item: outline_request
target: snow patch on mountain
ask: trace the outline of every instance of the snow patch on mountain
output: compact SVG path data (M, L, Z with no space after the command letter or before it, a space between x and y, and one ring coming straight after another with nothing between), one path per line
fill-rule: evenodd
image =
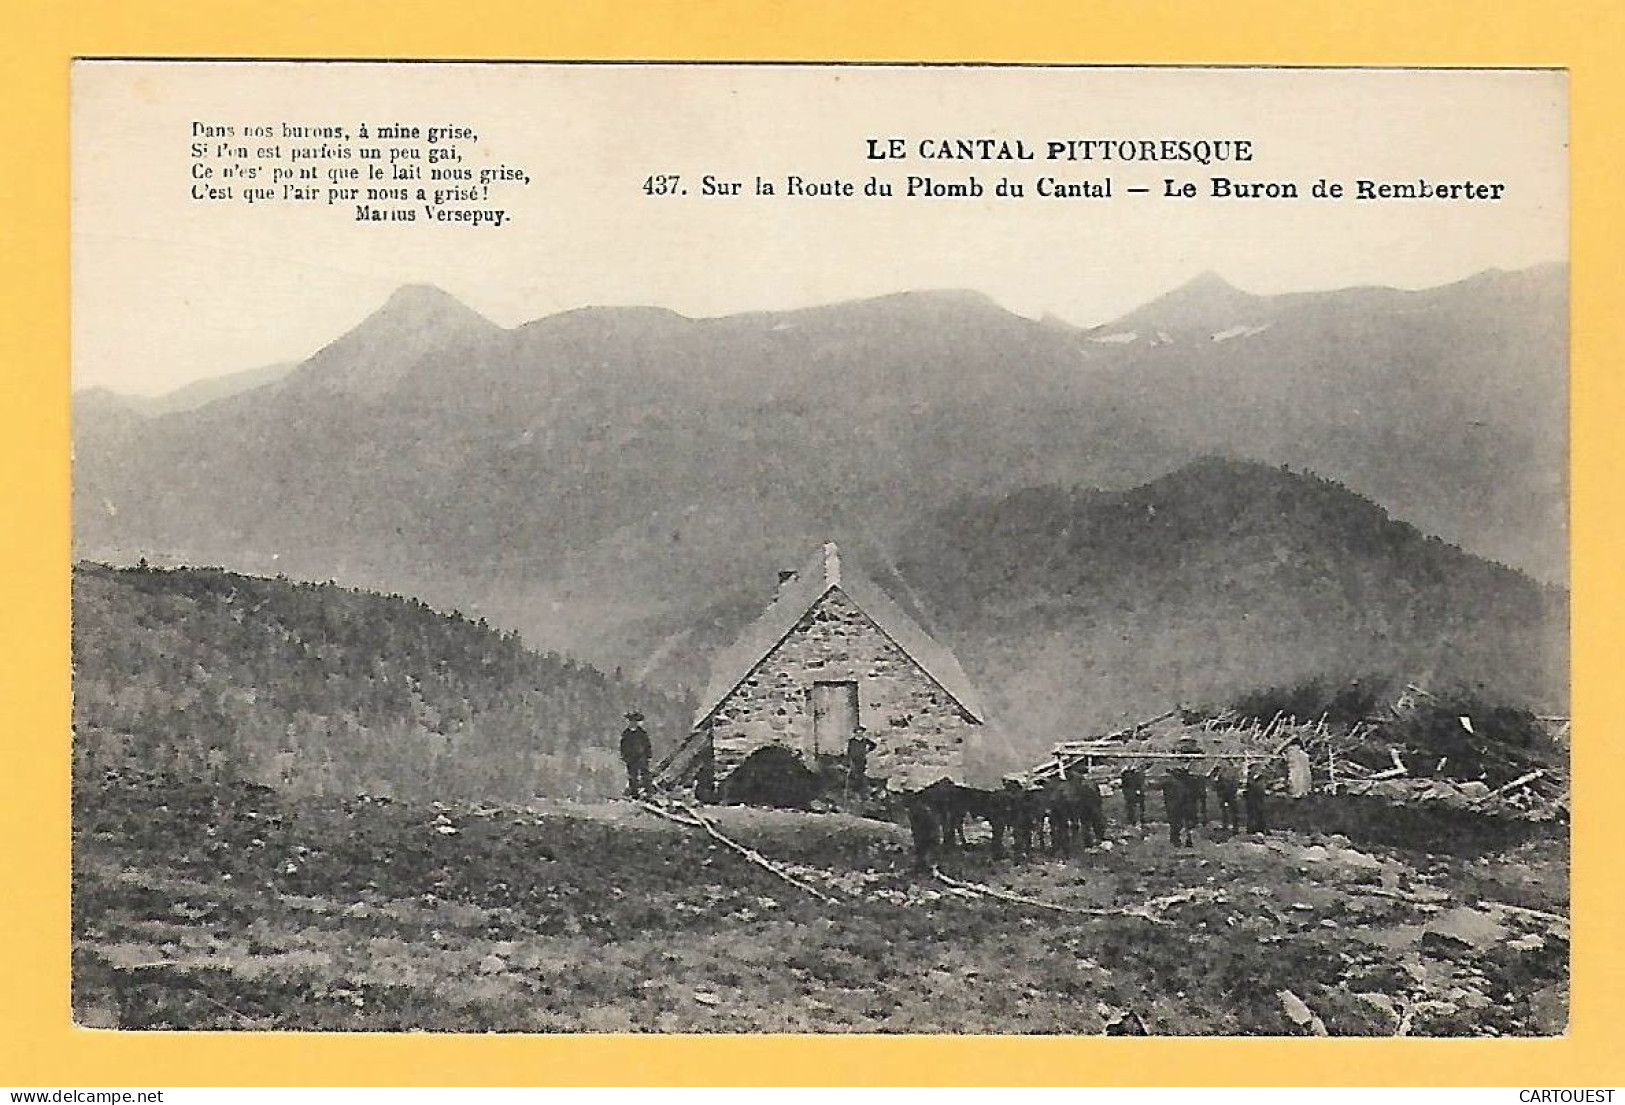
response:
M1243 324L1237 325L1215 332L1211 336L1212 342L1222 342L1233 339L1255 336L1264 332L1271 328L1272 323L1266 323L1261 325L1251 326Z

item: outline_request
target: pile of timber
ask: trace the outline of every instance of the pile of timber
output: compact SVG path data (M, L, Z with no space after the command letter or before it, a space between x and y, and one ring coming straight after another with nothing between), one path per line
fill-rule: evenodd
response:
M1407 747L1394 737L1402 735L1404 718L1421 705L1438 700L1426 688L1410 683L1387 713L1364 719L1348 736L1334 741L1329 751L1336 775L1335 793L1365 795L1395 804L1435 803L1492 817L1529 821L1567 820L1571 808L1566 755L1568 749L1569 719L1565 717L1537 717L1554 747L1562 749L1562 759L1541 761L1503 743L1493 765L1486 764L1486 770L1498 778L1461 779L1448 774L1449 759L1433 760L1434 753ZM1458 719L1467 734L1479 735L1470 716ZM1382 762L1380 750L1386 753L1388 764L1377 768L1369 765Z
M1312 788L1320 793L1361 795L1396 804L1436 803L1492 817L1532 821L1566 820L1570 802L1566 768L1530 762L1507 782L1450 778L1443 763L1390 740L1389 717L1368 718L1345 729L1328 724L1324 716L1308 721L1280 713L1267 722L1224 711L1205 713L1176 709L1100 736L1058 742L1049 758L1019 777L1031 786L1062 775L1104 767L1114 775L1131 762L1153 771L1182 763L1200 774L1224 762L1242 766L1279 762L1294 745L1309 755ZM1276 769L1267 776L1278 786L1283 772ZM1396 717L1406 707L1396 703Z
M1315 730L1279 714L1266 725L1255 720L1244 722L1227 715L1197 715L1182 709L1176 709L1098 737L1058 742L1049 758L1020 776L1028 784L1038 784L1061 775L1105 767L1115 772L1133 762L1154 771L1181 763L1200 774L1224 762L1242 766L1280 760L1288 746L1305 743Z
M1568 818L1570 807L1569 787L1560 772L1546 768L1531 769L1508 782L1494 786L1481 779L1459 780L1441 776L1414 776L1398 750L1389 749L1396 766L1375 772L1353 761L1340 761L1340 779L1326 789L1331 793L1367 796L1395 804L1436 803L1493 817L1532 821L1554 821Z
M1417 779L1355 780L1339 785L1337 793L1371 796L1396 804L1408 804L1433 802L1490 816L1529 821L1551 821L1565 819L1569 812L1569 796L1566 790L1551 798L1531 785L1539 776L1533 773L1501 788L1491 788L1482 781L1473 780L1462 782L1446 779Z

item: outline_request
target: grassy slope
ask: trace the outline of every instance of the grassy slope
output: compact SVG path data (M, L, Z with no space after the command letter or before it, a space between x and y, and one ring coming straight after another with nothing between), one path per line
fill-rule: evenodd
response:
M212 758L238 777L288 783L304 791L389 793L519 799L538 793L615 794L625 782L615 748L624 710L641 709L659 749L687 728L687 704L567 659L528 651L517 637L404 598L205 569L141 571L80 564L73 575L76 740L82 761L135 763L149 768L165 763L196 772Z
M1291 1034L1276 991L1291 988L1338 1034L1388 1034L1397 1021L1389 1011L1415 1001L1414 1034L1528 1033L1561 1030L1568 944L1547 932L1539 949L1470 952L1422 936L1422 926L1461 902L1490 897L1542 909L1566 909L1566 857L1557 841L1525 844L1515 858L1447 859L1374 847L1375 868L1319 859L1301 834L1215 842L1177 853L1156 836L1119 835L1114 847L1071 861L991 868L979 851L954 858L949 869L1052 901L1091 906L1130 904L1195 886L1218 899L1170 908L1166 926L1127 916L1088 918L962 898L909 872L905 834L895 826L840 816L721 810L726 830L778 859L796 862L842 902L824 905L711 842L624 804L473 810L371 801L278 803L269 792L131 779L80 795L75 821L74 1006L80 1024L126 1028L507 1031L750 1031L1096 1033L1121 1010L1133 1010L1154 1034Z

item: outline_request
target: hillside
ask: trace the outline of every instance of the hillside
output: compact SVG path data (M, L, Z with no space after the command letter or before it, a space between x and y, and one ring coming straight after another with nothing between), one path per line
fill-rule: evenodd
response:
M626 710L642 710L658 747L677 736L689 706L573 661L526 651L516 636L400 598L204 569L123 571L82 563L73 573L74 724L79 771L128 767L242 778L308 793L361 793L518 800L538 794L616 794L625 784L615 747Z
M983 837L940 860L947 881L911 868L905 829L845 815L709 807L706 812L730 838L794 872L795 886L712 839L629 803L536 802L517 807L304 798L167 781L123 780L74 811L73 1016L82 1027L124 1030L478 1032L874 1033L1423 1036L1552 1036L1568 1023L1569 898L1566 837L1548 832L1479 843L1456 854L1327 834L1302 813L1292 828L1243 837L1204 827L1194 847L1172 848L1159 826L1124 826L1113 798L1108 844L1071 855L993 862ZM1449 838L1449 819L1421 810L1410 835L1428 845ZM1022 903L964 889L966 881Z
M1563 712L1567 699L1567 594L1430 537L1334 482L1260 465L1207 458L1125 493L1043 487L992 500L967 501L940 512L902 539L896 564L912 596L928 596L933 615L991 701L991 711L1032 742L1097 732L1183 704L1227 702L1246 691L1316 679L1380 681L1462 689L1479 698Z
M129 415L109 434L88 403L75 428L75 544L80 555L114 562L205 563L412 594L436 606L475 612L543 647L632 670L680 642L648 627L686 624L716 604L754 605L761 582L831 536L879 563L909 528L956 502L1044 485L1131 488L1208 453L1310 468L1370 497L1431 533L1557 582L1566 565L1566 269L1486 274L1426 292L1361 289L1293 296L1253 297L1209 276L1093 332L1019 317L970 292L913 293L797 311L694 320L653 308L578 309L505 331L432 288L405 288L369 319L272 385L155 419Z

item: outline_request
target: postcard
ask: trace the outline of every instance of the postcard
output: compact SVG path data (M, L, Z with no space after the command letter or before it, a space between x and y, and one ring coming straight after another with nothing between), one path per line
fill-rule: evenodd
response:
M1397 1037L1562 1037L1570 999L1568 79L1562 70L80 60L72 69L73 595L72 1012L98 1031Z

